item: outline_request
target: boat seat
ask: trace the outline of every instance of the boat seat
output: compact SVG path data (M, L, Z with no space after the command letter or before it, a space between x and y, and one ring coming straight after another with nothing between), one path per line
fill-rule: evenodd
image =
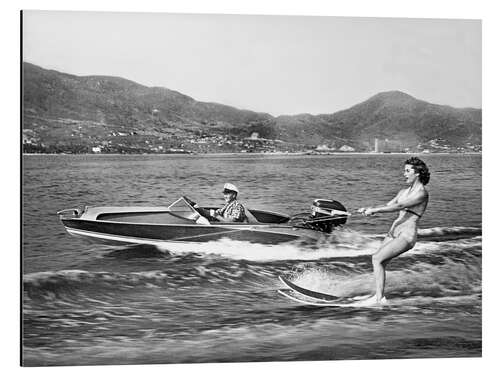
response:
M253 214L245 207L245 213L246 219L245 221L250 224L255 224L259 223L259 222Z
M290 217L286 215L281 214L268 211L256 210L253 209L251 213L254 218L255 218L257 223L273 224L277 224L286 223L290 220Z

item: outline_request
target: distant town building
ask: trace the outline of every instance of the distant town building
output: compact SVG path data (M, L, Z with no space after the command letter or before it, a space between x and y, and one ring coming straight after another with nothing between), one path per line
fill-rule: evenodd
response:
M343 145L339 150L343 152L352 152L356 150L354 148L347 145Z
M331 148L325 144L323 145L319 145L316 147L316 151L320 152L324 152L333 151L334 149L335 148Z
M259 133L257 132L253 132L250 137L250 139L254 139L254 140L259 138Z
M153 109L152 112L152 118L155 120L159 119L159 117L160 111L157 109Z
M407 148L409 144L406 144L398 140L394 140L388 139L387 138L383 140L377 140L376 145L376 152L382 152L386 153L397 152L404 152L405 148Z

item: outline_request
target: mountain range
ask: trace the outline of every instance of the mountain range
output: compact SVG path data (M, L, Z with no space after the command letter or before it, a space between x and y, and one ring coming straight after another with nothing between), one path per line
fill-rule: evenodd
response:
M22 74L23 94L23 134L25 144L44 146L70 144L84 149L107 140L117 142L115 137L119 134L122 144L144 143L149 145L163 143L167 146L186 145L187 139L191 140L191 146L196 145L194 139L224 136L234 140L247 138L256 133L260 139L276 140L285 144L293 144L311 148L320 145L336 148L347 145L361 151L371 151L375 138L396 144L398 148L413 149L433 142L447 147L462 148L481 146L482 110L473 108L457 108L429 103L399 91L382 92L347 109L330 114L308 114L273 116L269 114L240 109L217 103L201 102L179 92L160 87L148 87L123 78L108 76L78 76L45 69L24 61Z

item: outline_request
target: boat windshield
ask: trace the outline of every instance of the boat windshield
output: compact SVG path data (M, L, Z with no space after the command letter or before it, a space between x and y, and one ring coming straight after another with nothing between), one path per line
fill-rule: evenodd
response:
M178 216L180 216L190 220L195 220L195 221L199 218L199 214L192 206L187 203L185 199L182 197L172 203L167 209Z

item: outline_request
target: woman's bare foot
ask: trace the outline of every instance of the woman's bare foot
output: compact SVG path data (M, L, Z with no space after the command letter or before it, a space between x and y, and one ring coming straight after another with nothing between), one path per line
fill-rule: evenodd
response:
M382 305L387 303L387 298L383 297L379 300L378 301L376 294L372 296L367 298L353 303L354 306L361 307L369 306Z

